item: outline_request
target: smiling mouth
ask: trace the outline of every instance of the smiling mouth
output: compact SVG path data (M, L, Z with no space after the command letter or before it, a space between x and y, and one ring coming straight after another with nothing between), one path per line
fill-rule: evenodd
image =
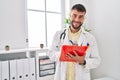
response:
M81 22L72 22L78 24Z
M75 25L73 26L79 26L81 24L77 22L72 23Z

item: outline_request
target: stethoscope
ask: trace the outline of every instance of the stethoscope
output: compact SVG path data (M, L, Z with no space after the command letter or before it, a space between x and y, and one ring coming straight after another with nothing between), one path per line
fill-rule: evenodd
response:
M62 39L65 39L66 33L66 29L61 33L60 37L60 41Z
M66 34L66 29L61 33L60 37L60 41L62 38L64 41ZM87 41L87 46L89 46L89 43ZM81 45L81 47L83 43L82 41ZM84 34L85 36L85 33ZM71 43L71 40L70 41Z
M60 35L60 41L56 47L58 50L59 46L63 43L60 42L63 42L64 38L65 40L66 32L66 28Z

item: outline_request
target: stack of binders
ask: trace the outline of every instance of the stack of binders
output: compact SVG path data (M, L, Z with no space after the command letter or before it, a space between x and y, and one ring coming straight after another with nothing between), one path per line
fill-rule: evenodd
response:
M16 59L12 60L0 61L0 80L36 80L35 71L35 58L27 58L23 59Z

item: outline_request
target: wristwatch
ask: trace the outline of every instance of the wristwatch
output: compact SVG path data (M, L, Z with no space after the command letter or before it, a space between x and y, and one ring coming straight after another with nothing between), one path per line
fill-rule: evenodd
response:
M82 63L78 63L81 65L86 65L86 60L84 60L84 63L80 64Z
M86 65L86 61L85 59L83 65Z

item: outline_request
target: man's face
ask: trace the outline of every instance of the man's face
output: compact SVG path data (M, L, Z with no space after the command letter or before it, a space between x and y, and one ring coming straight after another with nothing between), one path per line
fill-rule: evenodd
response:
M70 15L70 19L71 25L75 30L76 28L76 30L80 28L84 21L85 13L86 12L81 12L76 10L72 10Z

